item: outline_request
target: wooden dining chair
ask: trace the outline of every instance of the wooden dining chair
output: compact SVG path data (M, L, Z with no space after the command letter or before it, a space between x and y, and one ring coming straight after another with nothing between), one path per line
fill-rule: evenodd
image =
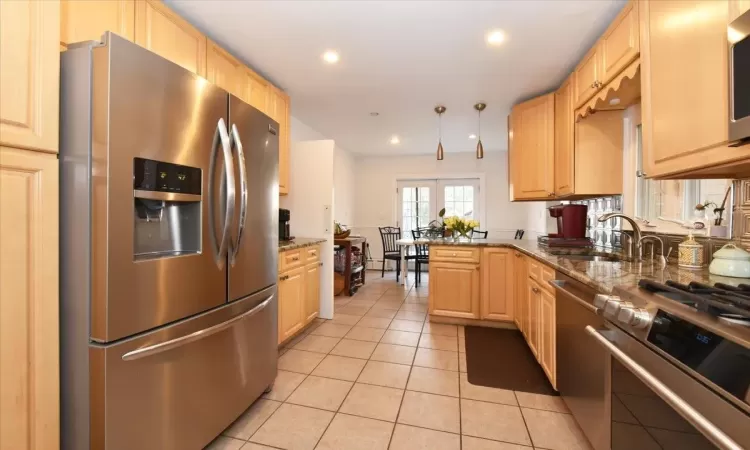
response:
M477 238L486 239L488 234L488 231L482 231L474 229L472 231L471 238Z
M419 285L421 281L421 266L424 264L429 264L429 249L428 245L424 244L415 244L414 246L416 251L415 258L415 285ZM418 229L416 230L412 230L412 236L414 240L421 238L426 236L426 229Z

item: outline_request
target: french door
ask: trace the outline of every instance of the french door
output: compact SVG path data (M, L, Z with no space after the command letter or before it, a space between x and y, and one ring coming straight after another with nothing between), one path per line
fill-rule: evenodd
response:
M401 228L403 237L411 237L411 231L428 226L431 221L438 219L438 211L445 207L445 217L456 216L470 219L479 220L480 197L479 192L479 179L433 179L429 180L399 180L397 184L398 192L398 200L397 223Z
M398 208L397 223L401 228L403 238L411 237L411 231L420 228L427 227L430 221L434 220L437 216L437 184L436 180L403 180L397 182L398 196Z

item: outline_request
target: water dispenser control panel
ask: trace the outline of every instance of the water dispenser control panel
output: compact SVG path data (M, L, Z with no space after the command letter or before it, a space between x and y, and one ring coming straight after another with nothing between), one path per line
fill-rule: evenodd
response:
M202 186L201 174L201 170L198 168L140 158L134 158L134 189L139 190L182 193L200 195Z

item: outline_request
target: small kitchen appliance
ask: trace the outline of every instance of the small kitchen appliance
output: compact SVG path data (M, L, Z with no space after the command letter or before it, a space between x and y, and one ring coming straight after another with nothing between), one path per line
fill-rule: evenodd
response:
M550 216L556 219L557 225L557 233L551 233L547 236L542 236L538 239L540 244L548 246L583 247L587 247L592 245L590 239L586 238L586 225L588 206L575 204L560 204L548 208Z
M288 241L292 239L290 231L290 210L286 209L279 209L279 241Z

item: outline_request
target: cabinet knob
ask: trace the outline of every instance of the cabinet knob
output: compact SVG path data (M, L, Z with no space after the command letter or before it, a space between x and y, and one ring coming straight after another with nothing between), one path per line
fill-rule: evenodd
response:
M540 293L540 289L536 287L532 287L532 291L535 293Z
M591 88L595 88L596 87L596 83L594 81L590 86Z
M554 192L550 192L548 195L548 197L554 197L555 195L555 193Z
M454 257L458 255L456 253L452 253L452 257L453 255Z
M298 261L299 259L299 257L292 257L293 262L294 261Z
M289 275L284 275L278 278L280 279L278 280L282 281L287 280L289 277Z
M319 262L319 266L323 266L323 263L321 262Z

